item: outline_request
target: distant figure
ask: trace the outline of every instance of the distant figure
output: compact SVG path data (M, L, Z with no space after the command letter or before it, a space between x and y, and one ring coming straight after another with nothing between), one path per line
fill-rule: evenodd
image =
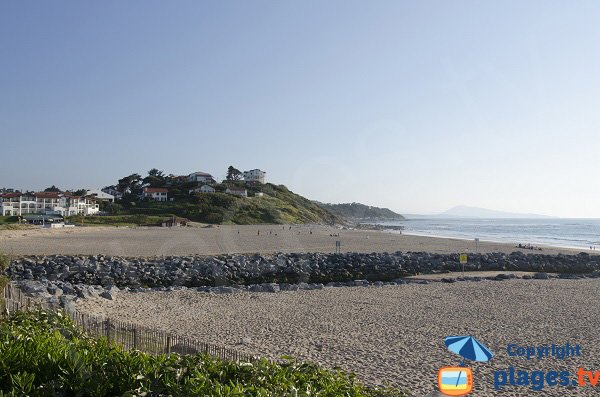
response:
M289 230L291 230L291 226L289 226Z
M258 237L260 234L260 230L258 230L257 233Z
M313 233L311 228L309 232L312 236Z
M240 230L238 228L237 232L238 236L240 234Z

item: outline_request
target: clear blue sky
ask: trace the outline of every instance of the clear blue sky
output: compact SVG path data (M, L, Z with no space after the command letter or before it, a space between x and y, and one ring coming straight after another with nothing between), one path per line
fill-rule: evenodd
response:
M600 217L600 24L600 2L594 1L252 1L72 1L8 1L0 3L0 136L2 152L0 186L37 190L53 184L63 188L103 187L132 172L144 173L154 167L176 175L205 170L222 179L229 164L241 169L265 169L269 181L281 183L310 198L328 202L360 202L412 213L434 213L461 204L518 212L530 212L569 217Z

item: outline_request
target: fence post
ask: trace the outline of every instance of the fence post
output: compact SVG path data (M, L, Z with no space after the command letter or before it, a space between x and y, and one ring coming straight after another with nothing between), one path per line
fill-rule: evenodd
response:
M171 347L172 343L171 340L171 336L169 335L167 335L166 340L166 349L167 355L170 355L171 353Z
M134 327L133 330L133 339L134 348L135 350L139 350L138 341L138 332L136 327Z
M108 317L105 321L105 326L106 336L109 342L110 342L111 338L110 329L110 320Z

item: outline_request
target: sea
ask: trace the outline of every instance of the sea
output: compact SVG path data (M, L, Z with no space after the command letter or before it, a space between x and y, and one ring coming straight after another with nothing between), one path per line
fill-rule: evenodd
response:
M600 219L466 219L411 219L392 221L382 221L376 223L385 226L404 226L402 233L416 235L454 238L472 240L477 238L482 241L520 244L543 245L591 250L590 246L600 251Z

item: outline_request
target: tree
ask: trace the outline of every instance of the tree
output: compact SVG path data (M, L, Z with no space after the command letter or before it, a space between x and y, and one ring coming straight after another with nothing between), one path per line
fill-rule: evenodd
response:
M130 175L118 180L118 190L123 193L138 194L141 192L141 183L142 179L139 174L132 174Z
M87 190L85 189L80 189L78 190L73 193L75 197L76 196L85 196L87 194Z
M143 182L144 185L148 185L152 187L161 187L165 185L165 179L166 179L163 172L155 168L154 168L149 171L148 172L148 176L144 178L142 182Z
M230 181L234 181L241 180L243 175L241 171L232 166L228 166L227 174L226 179Z
M54 185L52 185L52 186L45 189L44 192L60 192L61 190Z
M149 171L148 172L148 176L156 177L160 178L164 177L164 175L163 171L161 171L155 168L153 168Z

